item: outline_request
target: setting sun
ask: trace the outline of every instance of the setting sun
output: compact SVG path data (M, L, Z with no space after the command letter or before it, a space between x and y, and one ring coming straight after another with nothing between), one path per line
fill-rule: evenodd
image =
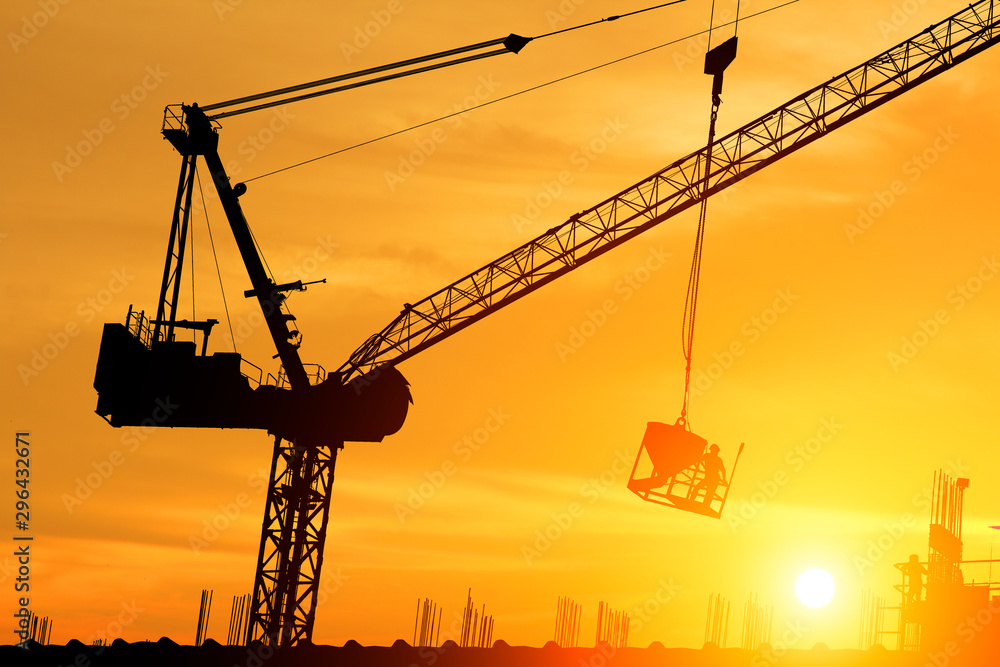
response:
M806 606L815 608L822 607L829 603L833 597L835 590L834 582L830 574L821 569L814 568L804 571L795 582L796 597Z

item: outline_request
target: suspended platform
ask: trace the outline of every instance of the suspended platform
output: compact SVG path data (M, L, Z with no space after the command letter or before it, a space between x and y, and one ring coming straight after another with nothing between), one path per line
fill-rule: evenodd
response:
M719 519L729 493L731 478L727 479L723 462L718 455L719 446L709 445L707 440L688 430L682 419L673 424L653 422L648 423L627 487L643 500Z

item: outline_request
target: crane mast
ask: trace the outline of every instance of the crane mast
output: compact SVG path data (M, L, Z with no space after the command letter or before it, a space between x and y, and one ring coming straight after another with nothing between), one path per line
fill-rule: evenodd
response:
M309 375L299 357L290 315L282 310L286 292L302 285L278 285L267 275L238 200L246 186L231 186L218 153L218 117L264 107L208 115L196 105L167 108L163 134L183 156L157 315L152 321L131 310L125 324L105 324L94 385L98 392L97 412L114 426L149 424L149 415L168 393L174 410L156 422L161 426L265 429L275 438L247 640L282 646L311 640L320 577L336 455L345 441L379 441L402 426L411 396L395 365L509 304L986 49L998 42L998 0L981 0L856 67L808 91L552 229L415 304L407 304L390 324L367 340L336 373ZM175 319L197 158L205 160L253 285L245 294L258 300L290 387L260 383L254 388L240 372L241 357L234 353L206 354L207 338L215 321L189 322ZM203 332L202 354L197 356L194 344L174 340L176 327ZM516 52L526 41L512 37L472 46ZM307 85L337 83L342 76ZM278 92L299 93L303 85ZM258 95L232 103L256 102Z
M337 453L343 442L313 441L300 437L287 441L277 434L274 444L246 641L260 640L272 645L289 645L311 637L330 506L330 492ZM288 325L292 317L279 308L286 297L266 272L238 199L245 186L232 187L218 153L219 132L204 112L195 105L182 107L183 122L164 126L163 134L183 156L182 166L159 309L163 312L169 283L175 289L168 323L171 338L185 233L192 194L195 159L201 155L215 186L253 286L245 295L258 301L292 390L305 391L311 384ZM172 250L176 242L180 250L176 253Z

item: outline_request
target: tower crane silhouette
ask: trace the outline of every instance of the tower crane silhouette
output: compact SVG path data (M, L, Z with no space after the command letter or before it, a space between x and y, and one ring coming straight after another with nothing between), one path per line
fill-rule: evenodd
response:
M406 67L415 72L522 49L529 39L517 35L382 67L207 106L185 105L167 107L162 133L182 157L158 307L154 319L130 308L125 323L105 323L94 382L99 397L96 412L112 425L263 429L275 437L247 638L281 646L311 641L336 456L346 441L377 442L401 429L411 402L410 388L396 366L405 360L883 104L994 45L998 40L998 0L980 0L907 40L779 106L617 194L584 211L420 301L406 304L389 324L369 338L334 372L304 365L299 356L299 338L284 303L289 291L306 289L307 283L275 284L264 267L239 200L247 186L231 183L219 155L219 119L365 84L351 79L363 76L375 81L406 75L389 69ZM245 295L258 301L283 369L272 383L254 380L240 372L246 362L237 352L207 354L207 341L216 320L196 322L176 319L180 279L199 157L206 163L253 286ZM194 342L175 340L177 329L192 329L203 334L200 355Z

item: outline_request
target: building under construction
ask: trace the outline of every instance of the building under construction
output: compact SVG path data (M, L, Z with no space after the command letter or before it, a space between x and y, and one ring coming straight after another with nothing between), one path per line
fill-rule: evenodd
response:
M1000 587L1000 582L992 582L992 560L963 560L962 523L963 494L970 484L967 478L954 479L939 471L934 474L927 560L922 562L912 555L910 561L895 564L901 575L900 583L894 586L901 598L898 606L880 606L871 619L878 629L871 635L888 648L906 651L917 651L939 665L993 665L1000 654L1000 596L995 593ZM963 564L970 571L973 566L988 567L985 579L968 578L963 571ZM895 629L885 629L885 620L891 620L892 612L896 612L897 623Z

